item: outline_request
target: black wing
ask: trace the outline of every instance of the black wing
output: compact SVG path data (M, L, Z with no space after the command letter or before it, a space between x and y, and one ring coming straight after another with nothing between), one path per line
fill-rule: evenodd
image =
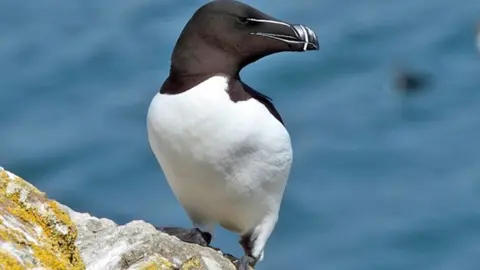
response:
M242 85L244 89L250 96L258 101L263 104L276 119L285 126L284 122L279 113L275 107L272 102L272 99L266 95L259 92L255 90L246 84L242 82Z

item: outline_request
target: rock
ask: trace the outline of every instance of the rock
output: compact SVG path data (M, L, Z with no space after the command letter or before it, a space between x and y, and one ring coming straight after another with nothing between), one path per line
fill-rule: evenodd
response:
M123 225L118 225L113 221L102 218L97 218L85 213L79 213L66 206L49 199L32 185L0 167L0 269L4 268L12 270L39 267L43 267L47 269L86 269L90 270L137 269L153 270L157 269L208 270L235 270L234 264L219 252L210 248L182 242L176 238L156 230L152 225L142 221L133 221Z
M86 214L80 214L68 208L64 207L77 226L78 230L77 246L80 250L83 260L88 269L202 269L217 270L226 269L235 269L232 263L221 255L222 254L212 249L182 242L176 238L157 231L152 225L142 221L135 221L119 226L109 219L99 219Z
M49 199L41 192L29 183L0 167L0 266L9 270L38 268L49 269L85 269L78 249L75 244L77 236L77 230L75 225L67 214L61 209L59 204Z

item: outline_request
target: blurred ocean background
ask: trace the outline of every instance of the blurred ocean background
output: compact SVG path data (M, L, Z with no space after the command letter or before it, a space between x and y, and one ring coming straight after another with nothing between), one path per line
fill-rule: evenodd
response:
M280 19L308 25L317 32L322 48L317 52L280 54L263 59L243 71L242 76L247 83L273 98L289 129L294 146L294 162L278 224L266 247L265 260L257 265L259 269L400 270L480 270L480 54L474 46L475 23L480 17L480 0L451 1L443 0L432 1L336 0L250 1L246 2ZM190 226L187 216L174 197L149 147L146 132L146 114L150 102L167 75L171 50L182 28L193 12L206 1L141 0L29 1L1 0L0 5L0 165L29 180L53 198L77 210L123 223L141 218L157 225ZM392 88L392 69L395 63L431 73L436 81L424 93L406 98ZM238 256L242 255L236 236L219 228L213 245Z

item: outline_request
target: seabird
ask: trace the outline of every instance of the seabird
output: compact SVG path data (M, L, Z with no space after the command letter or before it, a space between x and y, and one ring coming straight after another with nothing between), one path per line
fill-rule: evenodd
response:
M245 253L236 263L237 269L244 270L262 260L266 243L278 220L280 206L292 163L292 150L290 137L281 117L269 97L255 90L242 81L239 74L244 67L266 56L281 52L302 52L320 49L315 33L304 25L288 23L274 18L244 3L230 0L217 0L205 4L195 12L182 31L173 50L169 75L151 102L147 117L147 127L150 146L162 169L169 185L191 220L193 229L166 227L160 229L185 241L205 246L210 245L215 226L219 225L240 235L240 241Z
M425 88L431 81L431 74L424 73L417 71L408 70L401 67L397 67L395 71L395 75L394 82L395 86L397 89L406 93L414 93L419 92Z

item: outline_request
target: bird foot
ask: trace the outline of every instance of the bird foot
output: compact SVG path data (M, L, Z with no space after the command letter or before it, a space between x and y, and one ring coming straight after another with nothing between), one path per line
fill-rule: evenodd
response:
M178 238L182 241L189 243L197 244L204 247L209 246L212 239L212 235L207 232L203 232L197 228L188 229L176 227L156 227L157 230Z
M255 265L256 261L255 259L247 255L245 255L241 257L235 264L237 270L249 270L253 269L254 265Z

